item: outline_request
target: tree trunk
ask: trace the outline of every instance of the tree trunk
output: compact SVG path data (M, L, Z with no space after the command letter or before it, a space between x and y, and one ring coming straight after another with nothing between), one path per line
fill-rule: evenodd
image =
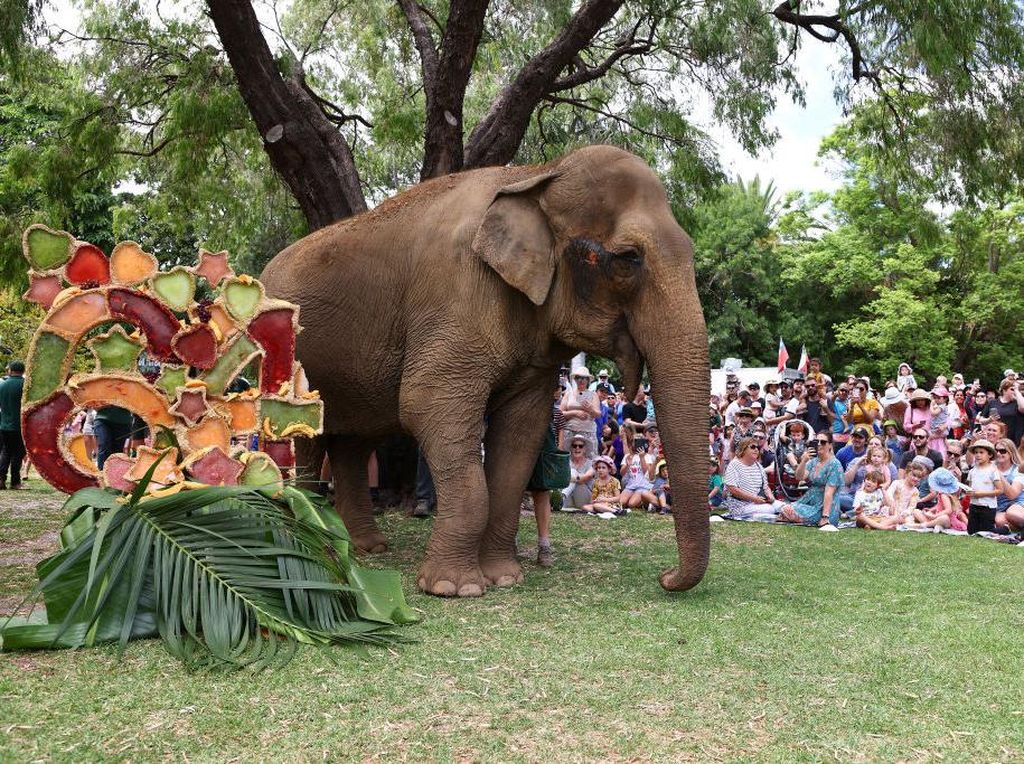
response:
M334 124L328 120L312 95L303 85L300 76L283 77L260 29L258 19L249 0L207 0L211 16L236 77L240 92L264 141L264 146L273 166L294 195L312 231L365 210L366 205L351 150Z

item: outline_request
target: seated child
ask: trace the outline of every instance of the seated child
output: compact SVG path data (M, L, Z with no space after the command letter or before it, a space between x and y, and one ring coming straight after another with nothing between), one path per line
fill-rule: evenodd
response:
M725 485L723 476L720 473L720 467L718 459L715 455L710 455L708 486L708 500L710 506L716 508L721 506L725 498Z
M966 516L959 502L958 495L960 490L958 478L949 470L942 467L933 471L928 477L929 488L937 494L937 502L934 507L926 508L918 508L913 511L913 520L906 524L911 527L928 528L952 528L955 522L959 529L966 530Z
M857 526L868 529L885 530L896 528L896 519L892 514L890 501L881 488L884 477L883 473L877 469L871 469L865 475L861 486L855 493L853 506L855 513Z
M665 460L660 460L656 466L656 476L652 485L652 491L658 501L658 511L662 514L671 514L671 488L667 468L667 464Z
M784 434L780 435L780 440L785 446L783 470L785 477L795 482L796 471L803 454L807 447L806 432L804 424L800 422L790 422L786 424Z
M890 503L892 514L896 522L893 526L905 524L908 520L912 519L912 512L917 508L920 495L918 486L928 473L927 468L918 462L911 462L906 468L904 478L891 483L887 495Z
M596 476L593 483L591 503L584 505L583 509L587 512L597 513L604 512L622 513L623 509L619 499L621 489L619 481L611 475L614 463L609 456L602 455L595 458L594 465Z

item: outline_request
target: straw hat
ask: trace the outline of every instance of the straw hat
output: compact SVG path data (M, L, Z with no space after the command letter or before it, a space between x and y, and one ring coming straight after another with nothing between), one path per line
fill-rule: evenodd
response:
M586 367L582 366L578 366L572 368L571 375L573 377L584 377L590 380L592 377L589 371Z
M909 402L912 404L917 401L922 400L930 402L931 398L930 394L926 391L918 387L909 397Z
M995 449L992 443L986 439L982 438L973 442L970 446L970 451L973 451L979 448L987 449L993 457L995 454Z

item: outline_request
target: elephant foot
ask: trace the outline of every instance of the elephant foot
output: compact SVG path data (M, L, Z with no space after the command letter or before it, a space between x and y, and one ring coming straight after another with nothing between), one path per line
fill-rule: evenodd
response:
M515 558L501 557L499 558L481 559L480 564L481 571L489 584L499 587L509 587L523 582L524 576L522 568Z
M473 567L465 568L443 563L434 563L428 560L422 565L417 582L418 586L424 593L447 597L478 597L483 595L486 590L487 583L479 567Z
M386 537L379 531L372 531L362 534L350 534L351 540L357 552L364 554L379 554L388 551L388 543Z

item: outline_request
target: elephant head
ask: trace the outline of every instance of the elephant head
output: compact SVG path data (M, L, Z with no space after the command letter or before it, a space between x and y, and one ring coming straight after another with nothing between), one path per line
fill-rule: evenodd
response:
M706 410L710 383L706 328L695 285L692 242L674 219L663 187L654 172L639 157L609 146L583 148L551 164L529 170L531 174L498 190L486 211L473 240L473 250L510 285L535 305L552 336L569 347L614 358L624 376L627 395L634 396L645 363L648 367L674 493L674 517L680 564L660 575L663 588L682 591L697 585L706 570L709 551L709 515L705 492L708 447Z

